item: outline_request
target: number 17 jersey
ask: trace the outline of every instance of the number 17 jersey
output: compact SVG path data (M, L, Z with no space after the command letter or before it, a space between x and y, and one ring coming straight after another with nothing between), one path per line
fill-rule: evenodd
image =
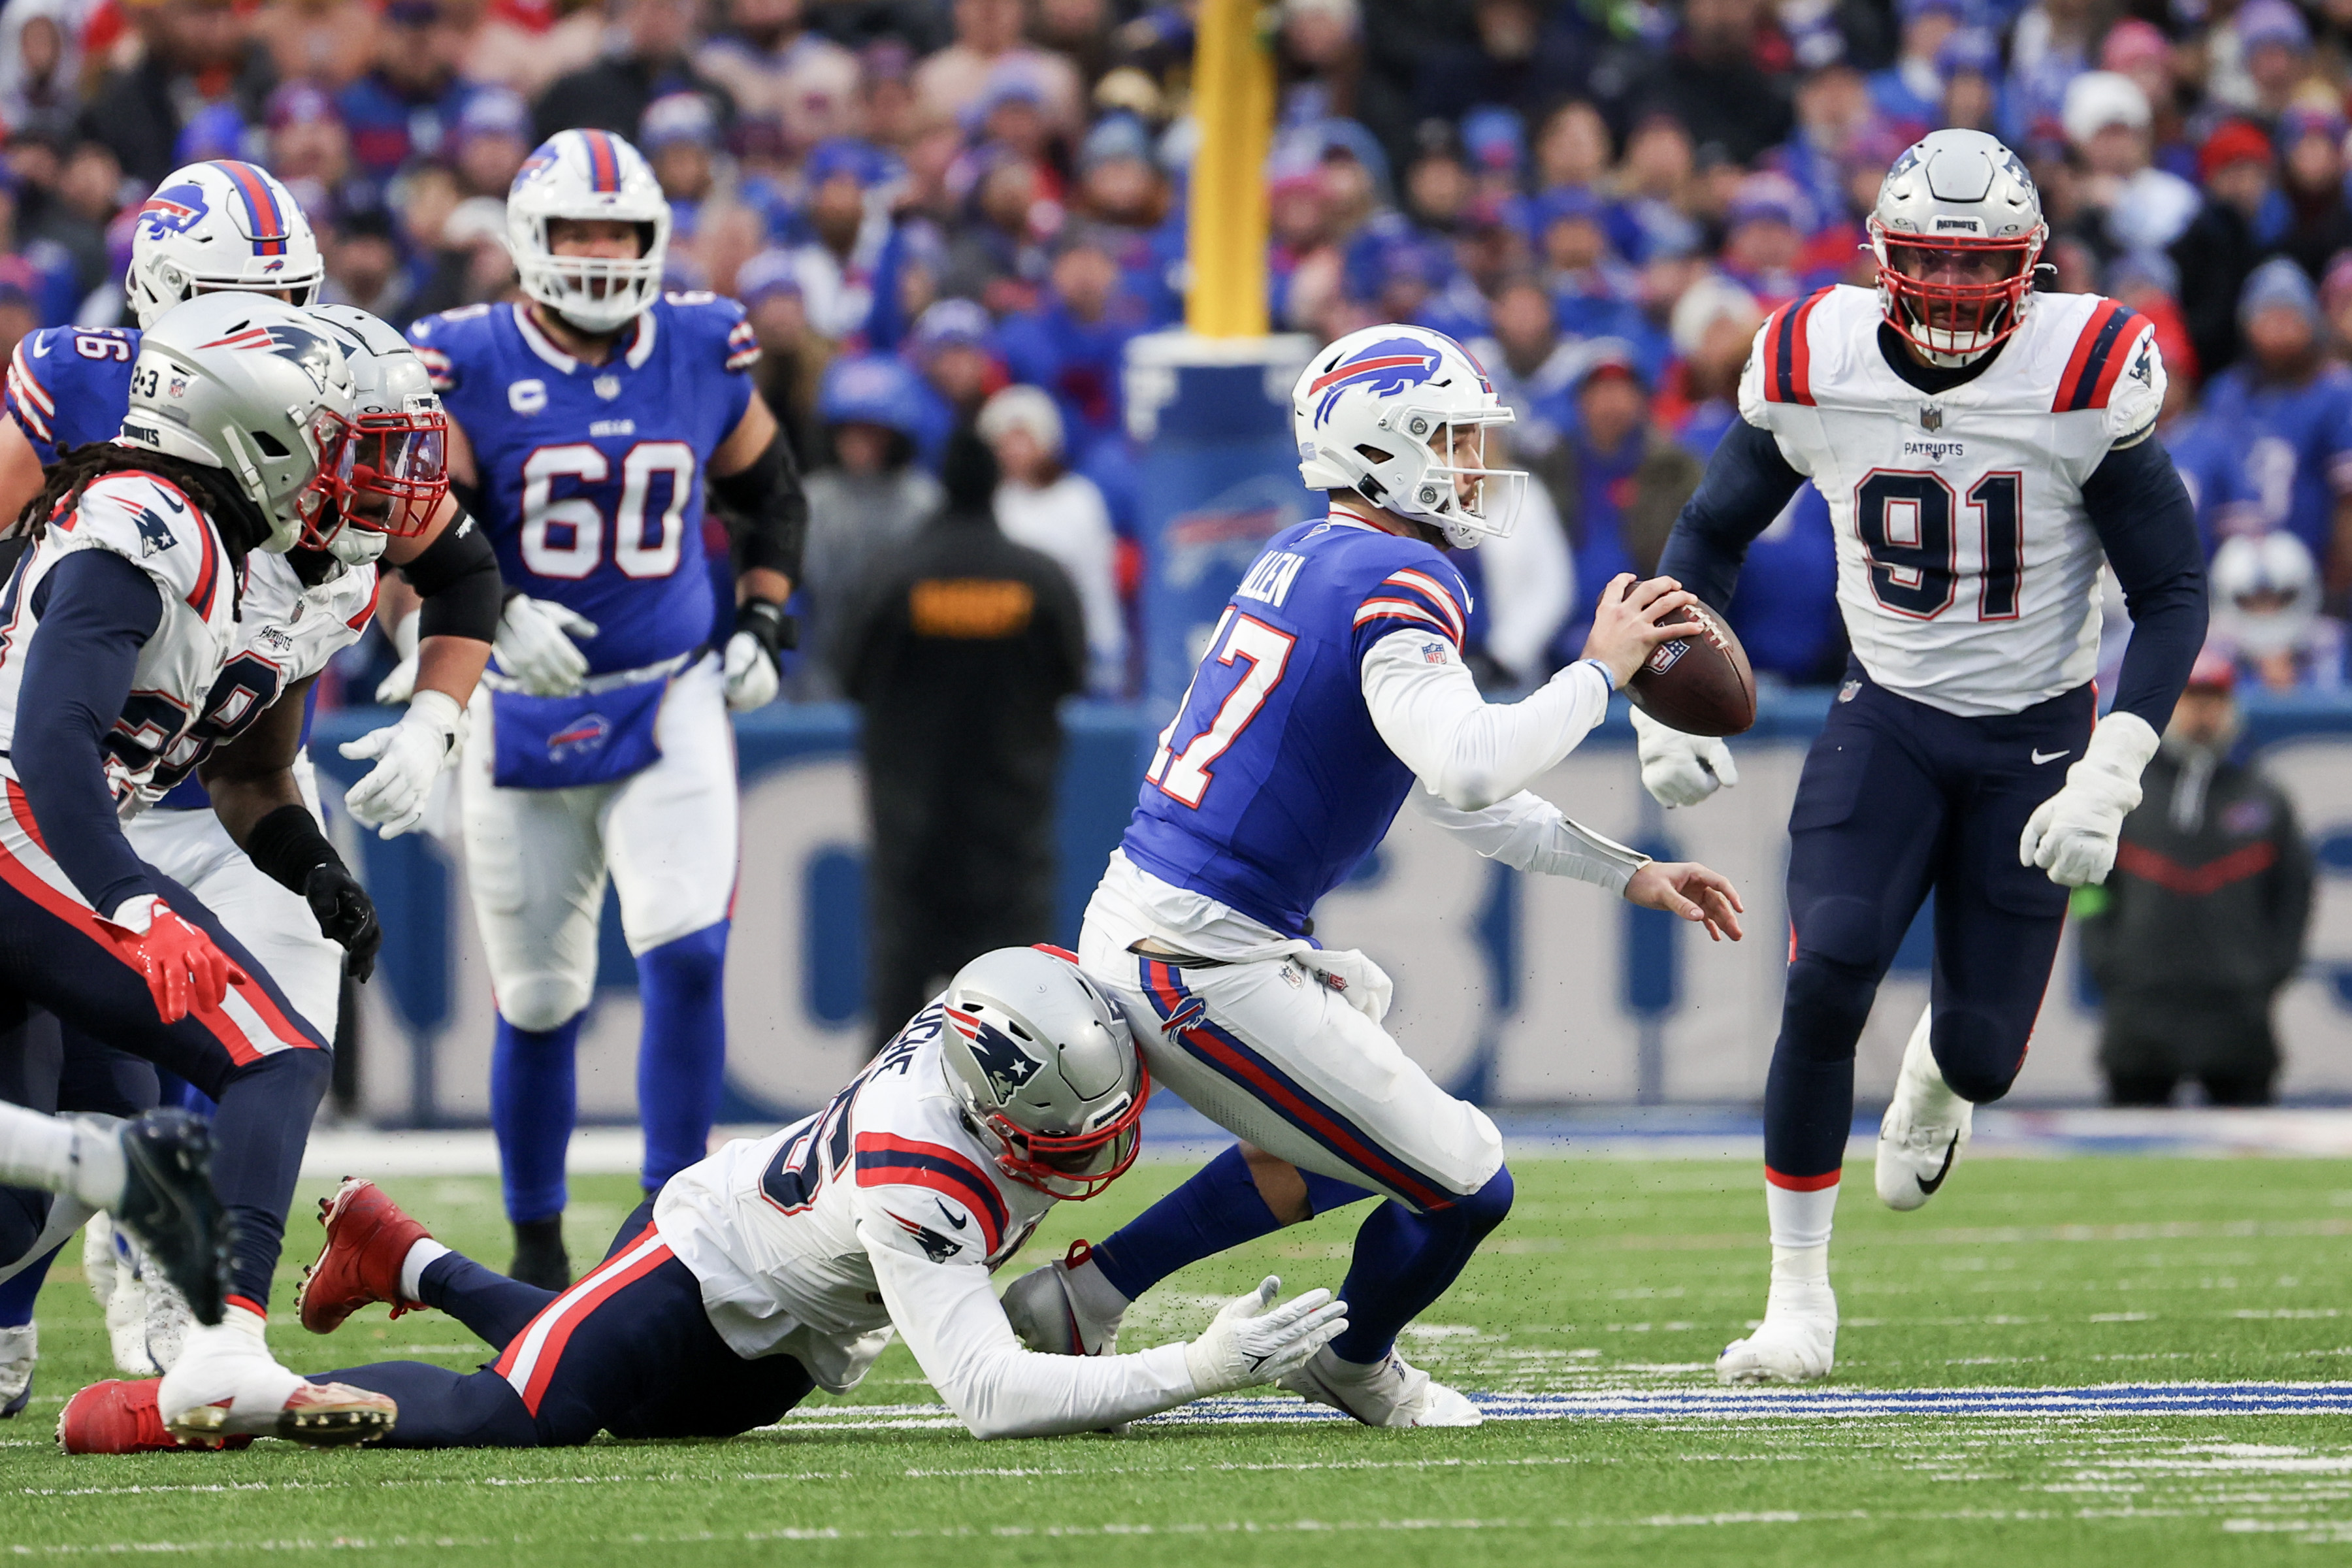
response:
M1738 392L1741 416L1771 435L1791 468L1811 479L1829 507L1836 540L1839 604L1855 656L1877 685L1962 718L2010 714L2088 683L2095 673L2100 626L2096 584L2103 551L2084 509L2082 487L2112 448L2147 436L2163 402L2166 377L2148 319L2113 300L2092 295L2038 294L2022 324L1979 375L1938 393L1923 392L1896 374L1881 346L1877 292L1842 285L1781 309L1759 331Z
M741 420L753 391L748 373L759 354L740 303L705 293L669 293L637 317L606 363L593 366L564 353L534 325L521 303L467 307L418 321L409 333L451 418L470 443L483 499L483 517L508 586L572 609L600 627L580 645L593 675L640 669L692 651L709 639L716 612L702 537L707 461Z

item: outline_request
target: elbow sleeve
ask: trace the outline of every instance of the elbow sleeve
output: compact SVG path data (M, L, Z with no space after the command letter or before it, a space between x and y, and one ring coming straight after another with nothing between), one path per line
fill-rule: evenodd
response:
M2208 607L2202 548L2197 531L2193 505L2161 440L2152 437L2110 451L2082 488L2084 508L2124 592L2134 629L2117 681L2115 710L2134 713L2160 732L2168 721L2206 637Z
M419 637L456 637L488 642L494 640L503 600L503 585L494 550L478 520L461 511L423 552L399 570L422 598L418 622Z
M708 479L709 491L736 523L731 531L739 568L775 570L798 584L808 521L808 504L787 437L780 427L752 463L739 472Z

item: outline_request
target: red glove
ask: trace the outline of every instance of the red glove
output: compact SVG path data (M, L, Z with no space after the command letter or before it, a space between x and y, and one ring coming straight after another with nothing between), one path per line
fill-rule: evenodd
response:
M246 983L248 977L202 930L183 919L159 898L148 895L126 901L106 921L119 952L142 974L163 1023L177 1023L193 1010L217 1009L231 985Z

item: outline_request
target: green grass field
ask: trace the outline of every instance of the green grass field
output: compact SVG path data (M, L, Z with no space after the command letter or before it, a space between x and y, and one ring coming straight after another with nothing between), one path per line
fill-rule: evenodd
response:
M330 1548L467 1563L1045 1563L1116 1557L1123 1563L1749 1564L2221 1564L2332 1560L2352 1542L2352 1425L2342 1415L2105 1416L1813 1415L1705 1410L1627 1417L1494 1422L1474 1432L1386 1433L1332 1424L1164 1422L1131 1436L979 1445L945 1421L910 1359L894 1348L852 1401L819 1400L782 1426L730 1441L515 1453L316 1453L268 1442L240 1454L68 1459L48 1432L68 1390L107 1373L101 1322L77 1270L61 1268L41 1301L45 1356L31 1413L0 1433L0 1550L32 1557L150 1552L208 1559ZM1872 1200L1867 1166L1850 1172L1836 1262L1843 1314L1837 1389L2352 1379L2352 1322L2345 1322L2352 1165L2318 1161L1979 1160L1921 1215L1892 1215ZM1704 1391L1713 1353L1761 1310L1765 1262L1756 1170L1747 1163L1554 1161L1517 1163L1519 1206L1456 1289L1404 1342L1407 1354L1463 1388L1525 1393ZM1136 1345L1192 1331L1213 1300L1276 1270L1292 1286L1338 1285L1355 1218L1346 1212L1174 1279L1129 1321ZM466 1366L484 1356L451 1320L368 1311L330 1341L274 1328L280 1356L308 1371L400 1355ZM448 1242L502 1263L505 1235L489 1180L420 1178L387 1185ZM1097 1203L1064 1207L1015 1269L1111 1227L1183 1173L1146 1165ZM581 1181L572 1215L574 1258L593 1257L634 1195L625 1179ZM308 1185L277 1298L282 1312L315 1242Z

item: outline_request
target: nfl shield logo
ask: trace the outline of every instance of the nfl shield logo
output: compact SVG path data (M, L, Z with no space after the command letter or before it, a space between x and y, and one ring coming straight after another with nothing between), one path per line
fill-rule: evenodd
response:
M1939 405L1929 404L1921 406L1918 416L1919 425L1924 431L1932 433L1939 430L1943 420L1943 412Z

